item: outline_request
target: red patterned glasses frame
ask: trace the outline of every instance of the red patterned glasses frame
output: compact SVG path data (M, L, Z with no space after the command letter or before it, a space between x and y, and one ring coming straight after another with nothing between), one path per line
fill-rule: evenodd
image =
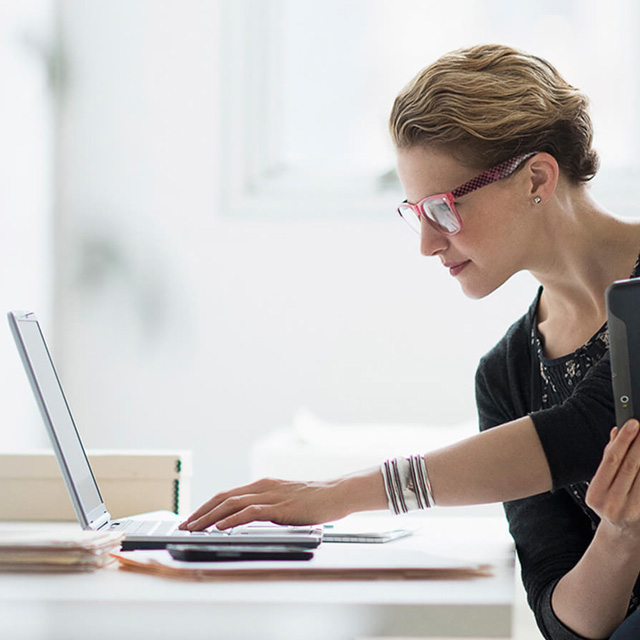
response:
M506 178L513 174L520 165L538 152L529 152L509 159L483 172L450 192L429 196L416 204L412 204L405 201L398 208L398 213L414 230L420 233L420 224L423 217L439 231L447 235L454 235L461 230L462 222L454 204L454 199L461 197L499 180Z

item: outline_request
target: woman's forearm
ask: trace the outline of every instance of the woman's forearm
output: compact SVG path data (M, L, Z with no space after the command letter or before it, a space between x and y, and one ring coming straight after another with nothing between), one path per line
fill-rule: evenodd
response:
M487 430L448 447L425 454L425 460L437 506L467 505L509 501L542 493L553 488L548 463L531 418L524 417L509 423Z
M505 501L538 494L551 488L551 478L546 459L532 422L529 418L523 418L479 434L451 446L424 455L436 505L447 506ZM325 482L297 482L273 479L265 479L215 495L201 506L179 526L183 529L200 530L215 524L221 528L235 527L256 520L268 520L282 524L315 524L341 518L354 512L385 509L388 505L381 468L374 468Z
M552 596L552 604L554 612L563 623L577 633L587 638L599 639L608 637L625 618L633 588L640 570L640 549L637 542L626 539L617 531L603 521L599 527L591 544L575 568L564 576L557 585Z
M526 417L473 436L450 446L430 452L424 456L436 506L466 505L508 501L537 494L551 489L551 476L545 456L531 419ZM338 500L344 504L346 513L386 508L387 502L382 475L377 467L341 478L336 482L334 491Z

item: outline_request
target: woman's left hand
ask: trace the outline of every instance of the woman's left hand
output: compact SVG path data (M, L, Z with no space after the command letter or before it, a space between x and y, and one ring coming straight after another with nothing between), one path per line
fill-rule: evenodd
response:
M336 488L335 483L306 482L297 482L275 479L263 479L254 483L215 495L195 511L179 528L199 531L213 525L221 529L225 529L245 524L254 521L270 521L278 524L297 525L316 524L345 516L333 495Z
M236 527L254 521L266 521L286 525L304 525L315 524L336 520L356 511L381 509L386 507L386 495L379 467L375 467L330 481L301 482L275 479L264 479L215 495L196 510L179 528L197 532L213 525L221 529Z

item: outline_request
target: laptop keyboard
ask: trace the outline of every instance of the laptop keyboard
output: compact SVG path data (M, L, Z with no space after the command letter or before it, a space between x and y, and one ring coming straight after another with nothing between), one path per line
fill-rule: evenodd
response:
M173 531L176 527L176 523L172 521L155 521L133 520L126 520L119 523L112 524L111 528L130 535L148 535L153 533L155 535L164 535Z
M164 536L168 535L175 536L212 536L228 535L232 530L221 532L216 530L210 531L203 531L193 532L177 529L177 522L171 521L124 520L120 522L111 524L110 530L116 530L130 536L146 536L150 535L157 536Z
M111 523L109 530L125 533L128 537L139 536L149 536L158 537L162 536L183 537L202 537L217 538L230 536L239 537L250 535L258 535L281 534L287 532L309 535L317 531L317 527L284 527L267 523L254 523L221 531L214 528L200 531L177 530L178 522L169 520L143 520L131 519Z

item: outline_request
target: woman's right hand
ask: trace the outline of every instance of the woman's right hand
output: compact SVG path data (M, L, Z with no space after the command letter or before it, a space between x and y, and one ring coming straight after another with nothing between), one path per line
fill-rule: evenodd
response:
M629 599L640 572L640 435L640 426L637 420L629 420L621 429L613 428L600 464L589 485L586 497L587 504L600 516L601 520L592 541L577 564L559 580L553 592L552 599L553 610L560 620L578 635L592 638L609 637L624 619L629 607Z
M601 524L614 532L632 545L637 545L640 549L640 436L640 423L634 418L625 423L622 429L615 428L611 431L609 443L605 449L602 461L589 486L586 497L587 503L601 518Z

